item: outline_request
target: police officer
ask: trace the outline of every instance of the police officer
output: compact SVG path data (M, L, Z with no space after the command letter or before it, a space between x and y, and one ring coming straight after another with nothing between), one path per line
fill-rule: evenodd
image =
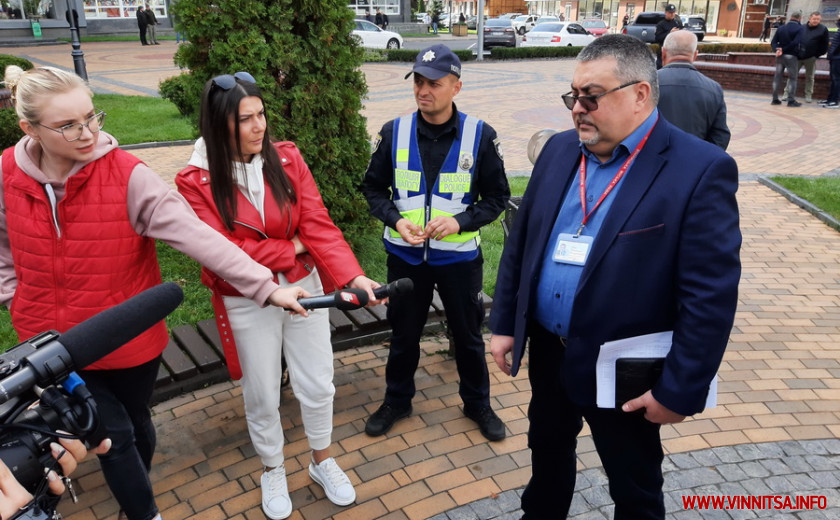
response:
M490 407L488 372L485 357L485 346L481 332L484 310L481 297L483 257L479 245L479 229L495 220L503 210L510 194L500 146L495 130L483 121L458 111L452 100L462 88L460 60L448 47L439 44L420 51L407 78L413 75L417 111L386 123L374 140L372 156L362 187L373 215L385 224L384 242L388 255L388 281L409 277L415 286L412 297L392 298L386 313L393 332L386 370L386 390L384 402L368 419L365 430L369 436L384 435L398 419L410 416L415 391L414 376L419 360L419 344L436 283L453 338L464 414L478 424L481 432L488 440L497 441L505 438L505 426Z
M657 53L657 61L656 65L659 70L662 66L662 58L661 49L668 34L676 30L682 29L683 25L681 19L676 14L676 5L668 3L665 7L665 18L657 23L654 37L655 43L659 45L659 50Z

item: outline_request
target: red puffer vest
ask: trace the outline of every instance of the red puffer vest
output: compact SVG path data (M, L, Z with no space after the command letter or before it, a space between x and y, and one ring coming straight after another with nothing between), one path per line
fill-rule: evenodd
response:
M65 196L57 205L57 226L53 219L51 204L43 186L23 172L14 161L14 148L8 148L3 155L3 183L8 234L18 284L11 305L12 322L21 340L52 328L62 332L103 310L111 307L161 282L154 240L138 235L129 221L127 210L127 191L130 174L140 160L118 148L89 164L67 180ZM86 368L91 369L110 369L134 367L153 359L162 352L168 341L166 324L162 321L119 349Z

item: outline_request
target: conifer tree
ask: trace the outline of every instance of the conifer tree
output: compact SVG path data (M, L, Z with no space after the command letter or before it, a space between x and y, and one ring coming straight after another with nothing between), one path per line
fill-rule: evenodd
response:
M178 0L171 8L178 21L178 28L190 42L181 46L175 56L176 64L190 72L162 83L161 93L176 103L182 111L196 119L202 88L208 79L217 75L246 71L255 77L263 93L267 106L269 131L275 139L294 141L300 149L315 178L330 214L349 240L375 229L366 204L358 189L368 161L370 151L365 120L360 112L367 87L360 68L364 52L351 37L354 15L343 0Z

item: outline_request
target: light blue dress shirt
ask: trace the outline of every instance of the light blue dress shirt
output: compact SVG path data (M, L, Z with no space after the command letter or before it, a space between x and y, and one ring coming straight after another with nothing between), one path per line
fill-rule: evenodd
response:
M580 227L584 216L580 198L579 181L580 169L578 164L574 178L566 194L544 252L536 295L535 316L539 324L549 331L561 337L567 337L575 294L584 266L557 262L553 258L560 233L575 234ZM611 158L604 164L581 143L581 149L586 161L586 210L590 212L626 160L657 121L658 113L656 109L645 121L616 147ZM620 181L591 216L581 234L595 239L611 206L627 176L632 174L632 163Z

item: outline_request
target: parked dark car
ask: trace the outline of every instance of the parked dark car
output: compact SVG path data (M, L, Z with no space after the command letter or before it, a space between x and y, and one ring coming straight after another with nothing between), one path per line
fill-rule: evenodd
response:
M638 14L633 22L622 29L622 33L636 37L647 43L655 43L655 31L657 23L665 18L665 12L643 12Z
M681 18L685 29L695 34L699 42L703 40L707 31L705 19L703 17L695 15L682 15Z
M626 26L622 29L622 33L636 37L648 43L655 43L655 32L657 23L665 18L665 12L644 12L638 14L634 22ZM684 29L691 31L697 37L698 41L702 41L705 35L706 29L705 21L702 17L693 15L687 16L681 14L680 19L684 25Z
M466 23L469 30L477 30L478 18L476 15L473 15L468 18L467 17ZM485 22L489 18L485 15L484 20L485 18Z
M508 18L488 19L484 24L484 50L494 46L499 46L516 47L516 32L512 20Z

